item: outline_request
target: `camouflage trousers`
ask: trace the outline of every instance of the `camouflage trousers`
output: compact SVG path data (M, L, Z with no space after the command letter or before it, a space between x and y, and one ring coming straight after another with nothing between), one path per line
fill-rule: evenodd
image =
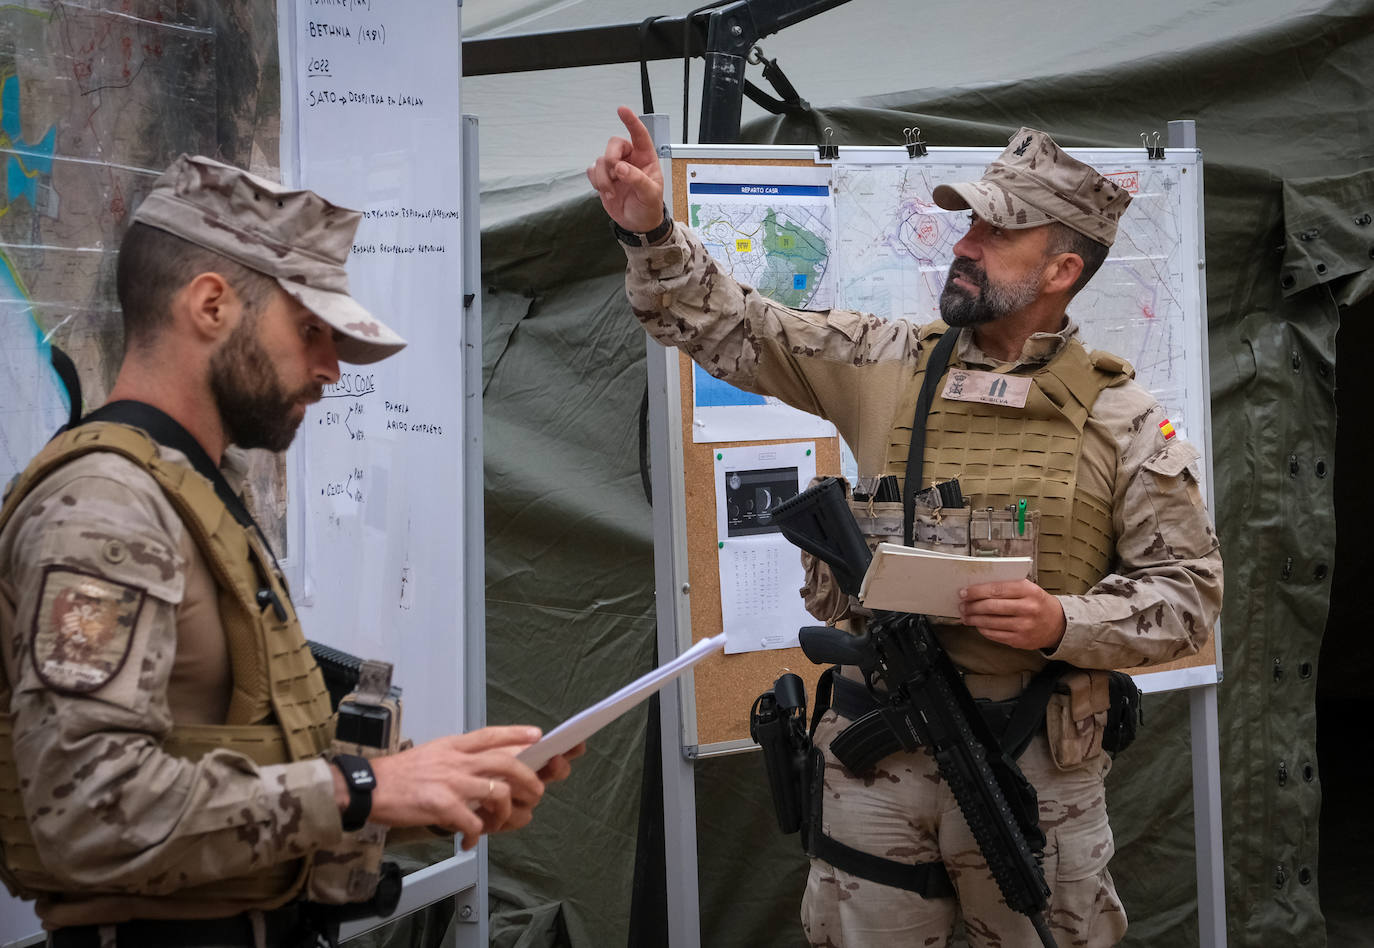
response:
M958 897L931 899L854 876L813 858L801 912L803 927L810 944L819 948L888 948L899 945L935 948L946 945L961 913L969 948L1022 948L1040 943L1027 917L1008 909L969 829L928 751L889 755L865 778L854 777L828 754L829 741L849 722L828 710L817 728L814 741L826 753L822 830L841 843L878 856L909 863L944 861ZM1111 765L1105 752L1067 772L1055 767L1043 734L1035 738L1018 762L1038 793L1040 823L1048 838L1043 864L1051 895L1048 919L1057 944L1095 948L1117 944L1126 931L1126 916L1106 866L1114 848L1106 813L1104 779Z

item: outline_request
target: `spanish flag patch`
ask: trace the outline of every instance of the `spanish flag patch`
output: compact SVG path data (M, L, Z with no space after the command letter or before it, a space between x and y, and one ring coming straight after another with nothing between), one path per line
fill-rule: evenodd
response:
M1163 436L1166 441L1175 438L1176 432L1170 421L1166 419L1159 424L1159 428Z

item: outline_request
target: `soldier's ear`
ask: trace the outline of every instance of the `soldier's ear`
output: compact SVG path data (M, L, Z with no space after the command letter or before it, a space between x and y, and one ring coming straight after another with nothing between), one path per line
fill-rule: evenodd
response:
M173 303L174 318L195 336L209 342L217 342L227 338L243 317L244 308L241 299L222 275L211 270L197 275L185 284L175 297Z
M1062 252L1051 255L1045 269L1043 288L1047 294L1055 294L1069 292L1076 283L1083 272L1085 264L1081 256L1072 252Z

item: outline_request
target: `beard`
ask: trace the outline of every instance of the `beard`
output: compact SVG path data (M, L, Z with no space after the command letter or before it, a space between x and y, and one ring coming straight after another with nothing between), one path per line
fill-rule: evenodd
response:
M939 302L941 317L950 327L969 327L992 322L1029 305L1039 296L1039 273L1029 273L1023 280L1012 283L992 283L986 273L968 258L957 257L951 265ZM956 275L979 288L975 296L954 282Z
M292 410L301 401L318 401L322 393L321 385L311 384L292 392L286 391L267 352L258 341L256 334L257 317L253 315L245 318L211 359L209 382L229 442L244 448L263 448L275 452L283 451L289 446L303 418L293 417Z

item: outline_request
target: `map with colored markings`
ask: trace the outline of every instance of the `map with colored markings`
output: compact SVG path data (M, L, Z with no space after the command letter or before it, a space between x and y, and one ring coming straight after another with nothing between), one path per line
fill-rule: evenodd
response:
M902 149L895 160L867 162L854 160L814 166L688 163L688 218L713 256L737 278L790 307L809 310L844 308L922 324L939 317L938 301L957 242L968 228L968 212L949 212L935 206L931 193L940 183L977 179L996 150L965 150L909 161ZM1121 224L1117 240L1103 268L1069 305L1069 315L1079 324L1085 344L1127 358L1184 436L1202 443L1206 417L1205 317L1202 304L1200 214L1200 159L1190 152L1162 162L1116 150L1076 152L1132 194L1133 201ZM760 397L739 392L699 371L695 377L698 414L711 407L762 405ZM745 427L737 423L729 431L737 436Z
M3 192L0 196L0 410L0 484L8 481L69 417L69 397L51 364L51 347L60 347L76 364L86 410L102 403L117 371L123 347L121 320L114 285L117 249L132 212L160 173L180 152L206 154L276 175L279 94L275 88L276 28L274 5L268 0L224 5L174 0L78 3L31 0L0 6L0 160L3 164ZM257 496L281 496L274 462L263 462L252 481ZM280 536L279 515L263 517L269 534Z

